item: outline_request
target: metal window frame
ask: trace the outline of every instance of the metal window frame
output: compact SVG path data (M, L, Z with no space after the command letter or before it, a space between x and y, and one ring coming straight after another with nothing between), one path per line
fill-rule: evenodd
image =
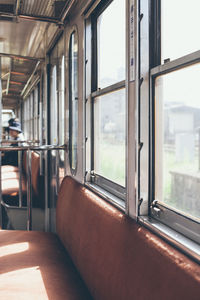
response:
M200 50L194 52L176 59L174 60L161 65L159 65L155 67L150 70L150 73L152 77L153 78L169 73L191 65L196 63L200 62Z
M155 199L155 158L155 141L156 137L155 132L155 104L155 81L157 77L194 65L200 62L200 51L197 51L158 66L154 67L150 70L150 130L150 172L149 176L152 180L150 188L151 190L150 195L150 199L149 216L158 221L166 225L174 230L178 233L182 234L200 245L200 236L199 232L200 220L194 217L190 217L173 207L163 203L161 199Z
M78 149L76 149L76 164L75 168L72 168L72 153L71 148L72 148L71 144L72 138L72 102L73 100L71 94L71 75L72 77L71 70L71 39L73 34L76 35L77 43L77 71L78 69L78 55L79 55L78 51L79 39L78 34L78 30L76 26L73 26L73 27L69 35L68 48L68 83L69 89L68 93L69 109L69 147L68 151L69 155L69 161L71 173L74 177L76 175L78 167ZM78 71L77 73L77 87L78 85ZM78 117L78 104L77 106L77 119ZM78 134L77 136L77 145L78 143ZM76 100L77 102L78 100L78 96Z
M59 144L64 143L65 135L65 114L65 85L66 85L65 81L65 59L64 50L59 60L59 75L60 77L58 89L59 98L58 105L59 118L58 123L58 136ZM62 155L63 154L59 153L59 165L62 161L63 167L64 165L64 156L62 159ZM64 111L62 111L62 104L64 108ZM62 85L62 81L63 79L63 87ZM64 116L60 115L61 112L63 115ZM62 78L62 74L64 77L64 78ZM64 126L61 126L61 122L62 124ZM63 99L63 104L62 102ZM63 141L62 139L63 136ZM63 67L63 71L62 69Z
M56 107L57 110L58 95L57 91L58 73L58 65L56 60L56 63L50 65L50 120L51 122L54 117L54 104ZM51 135L54 133L54 128L53 130L51 125L49 128L50 138L51 143L54 143L54 141L52 141L55 137L55 136ZM57 140L58 130L58 115L56 115L56 120L54 120L56 128L55 131L56 137L56 138ZM53 97L56 96L56 99ZM53 89L54 87L55 91ZM55 87L54 85L55 82ZM55 79L54 77L55 75Z
M155 2L150 0L137 0L137 4L136 8L137 12L136 25L137 30L136 33L136 57L137 61L136 68L136 90L135 95L137 103L137 109L136 113L137 119L137 130L136 141L137 145L136 152L136 174L137 178L136 185L136 203L135 207L136 215L136 219L140 216L148 215L149 207L149 199L151 183L151 178L149 175L149 142L150 120L149 122L150 115L149 108L150 110L149 90L150 86L149 69L151 62L150 54L152 49L152 38L151 33L154 33L154 29L151 29L152 24L150 24L152 10L154 12L150 5L155 5Z
M92 161L91 165L92 167L91 176L90 178L92 183L94 183L124 201L126 200L126 187L124 187L109 179L108 179L101 175L95 172L94 163L94 158L95 154L94 147L94 137L95 133L94 124L94 108L95 104L94 103L97 98L108 94L113 93L122 89L125 89L125 80L124 80L117 83L102 89L96 91L91 94L92 117L92 124L91 129L93 134L92 135L92 158L91 156Z
M122 186L100 175L94 172L91 172L91 182L97 185L103 189L109 192L114 195L120 199L122 199L124 202L126 199L126 191L125 187Z
M186 216L184 213L179 211L172 207L162 203L162 199L155 200L155 167L154 169L155 161L155 126L154 122L155 118L155 105L154 101L155 87L155 79L159 76L175 71L182 69L188 66L194 65L200 61L200 50L175 60L162 65L156 67L151 70L151 110L151 143L150 147L151 151L150 161L151 161L150 173L150 177L153 177L150 203L150 211L149 209L150 216L170 227L198 243L200 243L200 236L198 233L200 222L194 218Z
M98 82L97 51L98 53L97 44L97 19L106 9L112 2L114 0L103 0L95 6L93 11L90 11L90 16L86 15L87 20L86 24L90 23L91 37L91 75L92 73L91 80L90 109L91 123L90 122L91 131L90 133L91 137L90 152L91 150L90 161L90 172L86 172L85 180L87 183L91 182L94 189L94 184L101 188L101 195L103 189L106 192L108 192L120 199L124 200L124 206L125 208L126 192L126 187L122 187L122 186L98 174L94 170L94 134L95 136L94 127L94 100L98 97L102 96L106 94L115 92L121 89L126 88L126 80L121 81L105 87L101 89L98 89ZM85 102L87 103L88 98Z
M125 88L125 80L124 80L122 81L121 81L109 86L102 89L97 90L91 93L92 98L94 98L105 95L106 94L114 92L119 90L123 88Z
M161 50L160 22L161 15L159 15L161 0L137 0L137 14L138 18L137 22L136 47L137 62L136 71L136 97L140 107L141 116L136 110L137 118L141 119L138 122L138 131L141 130L142 136L141 140L142 144L136 152L136 157L137 169L136 168L137 181L140 185L141 199L136 197L136 204L135 209L137 214L137 206L138 208L138 214L135 219L142 225L146 227L183 253L200 264L200 260L199 230L199 223L197 219L192 219L181 213L161 203L154 201L154 157L153 153L154 137L153 133L154 129L153 117L154 109L154 89L153 87L154 81L157 76L171 72L199 62L200 60L200 51L198 51L165 63L161 66ZM138 154L143 156L141 158L142 165L138 165ZM138 184L135 192L139 195ZM144 175L142 180L140 173ZM137 134L137 143L139 141ZM152 211L153 205L155 209ZM190 236L187 239L186 235Z

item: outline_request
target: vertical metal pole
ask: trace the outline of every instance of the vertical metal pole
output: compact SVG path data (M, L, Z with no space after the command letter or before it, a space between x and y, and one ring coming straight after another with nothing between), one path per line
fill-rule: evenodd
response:
M43 95L42 91L43 85L43 80L44 82L42 75L41 76L41 80L39 86L39 145L42 145L43 143L43 97L42 99ZM44 165L43 167L44 153L42 152L40 152L40 176L44 175Z
M31 164L31 151L32 150L28 149L26 154L27 156L27 229L28 231L32 230L32 186L31 181L32 183L31 174L32 176Z
M60 89L61 91L61 61L57 56L57 81L56 85L57 93L57 145L59 144L60 140L60 128L59 124L61 116L60 115L60 108L61 94ZM57 200L58 191L59 187L59 150L55 150L56 158L56 175L55 173L56 179L56 199L54 200Z
M19 173L19 206L21 209L22 205L22 151L19 150L18 153L18 157Z
M55 177L56 175L56 196L57 198L59 187L59 150L55 150L56 152L55 151L56 157L56 163L55 170L56 168L55 172L56 171Z
M44 176L45 184L45 231L49 231L49 198L48 181L48 176L49 178L48 173L49 170L48 165L48 151L45 151L44 153L45 157L44 155L45 161L45 173L44 171L45 177Z
M50 155L49 151L45 151L45 231L50 231ZM47 129L45 139L47 144L50 144L50 75L51 67L50 63L47 63L46 68L44 84L44 90L46 97L45 105L46 111L46 120L45 125Z

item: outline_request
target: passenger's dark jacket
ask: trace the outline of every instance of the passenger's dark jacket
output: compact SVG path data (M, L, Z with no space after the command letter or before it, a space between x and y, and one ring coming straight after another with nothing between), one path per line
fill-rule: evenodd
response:
M2 156L2 165L9 165L18 166L18 151L5 151L4 154L4 156ZM18 146L20 145L16 142L17 143L13 143L9 145L14 147L17 146ZM21 139L19 139L17 137L16 141Z

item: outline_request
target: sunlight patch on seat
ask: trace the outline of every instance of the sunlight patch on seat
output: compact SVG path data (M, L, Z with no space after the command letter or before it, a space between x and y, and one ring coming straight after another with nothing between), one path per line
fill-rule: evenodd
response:
M14 254L23 252L28 250L29 249L29 245L28 242L23 242L25 243L20 243L10 244L5 246L1 246L0 249L0 257L5 257L3 256Z
M42 277L39 266L29 268L25 268L13 271L0 275L1 282L0 291L0 299L23 299L34 300L38 299L42 300L46 300L50 299L48 298L44 283Z

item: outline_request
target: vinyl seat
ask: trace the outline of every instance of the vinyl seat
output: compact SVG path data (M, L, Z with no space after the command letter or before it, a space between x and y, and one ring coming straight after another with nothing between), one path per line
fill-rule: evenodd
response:
M0 231L0 299L12 300L17 299L36 299L69 300L73 299L118 300L147 300L178 300L199 300L200 290L200 266L176 249L111 205L82 185L69 177L64 177L59 192L56 210L56 227L57 235L44 232Z
M2 192L3 200L7 205L14 206L19 206L20 176L19 168L15 166L9 165L3 165L1 168L2 188ZM40 158L39 154L33 151L31 155L32 160L31 167L32 190L33 196L33 206L43 208L44 206L44 189L43 178L40 174ZM23 205L26 206L27 198L26 200L27 190L27 176L28 176L26 160L26 153L24 151L22 161L22 171L21 178L22 182L21 183L22 191Z

